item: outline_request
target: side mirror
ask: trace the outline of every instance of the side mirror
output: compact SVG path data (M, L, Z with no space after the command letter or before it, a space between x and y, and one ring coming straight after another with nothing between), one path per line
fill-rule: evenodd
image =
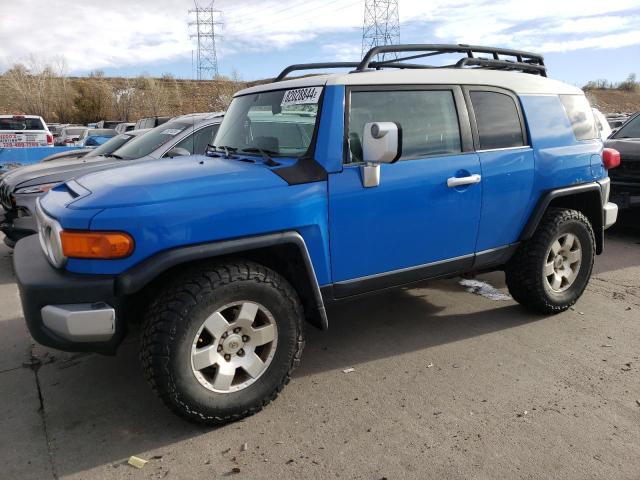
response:
M187 149L179 147L174 147L165 154L165 157L171 158L181 156L189 156L192 154Z
M361 167L363 186L367 188L378 186L380 182L380 164L385 163L394 163L401 157L402 148L401 129L399 125L393 122L374 122L365 124L364 129L362 147L365 165Z

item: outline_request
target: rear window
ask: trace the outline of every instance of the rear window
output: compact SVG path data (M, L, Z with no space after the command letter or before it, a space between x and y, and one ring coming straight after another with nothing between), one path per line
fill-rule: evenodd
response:
M80 135L85 131L85 129L79 128L69 128L64 130L64 134L67 135L75 136Z
M519 147L525 144L521 123L516 104L511 96L499 92L479 91L471 91L470 96L476 120L480 145L478 149L485 150Z
M559 95L561 102L564 107L572 127L576 140L591 140L599 137L595 122L595 117L587 99L582 95Z
M44 130L45 128L42 122L39 118L23 118L15 117L13 118L4 118L0 119L0 130Z

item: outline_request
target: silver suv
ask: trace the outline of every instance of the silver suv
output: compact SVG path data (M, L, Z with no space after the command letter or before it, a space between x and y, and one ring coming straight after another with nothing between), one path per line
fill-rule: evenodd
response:
M18 168L5 174L0 182L0 203L4 210L4 214L0 209L0 229L5 235L4 243L12 248L18 240L36 232L36 224L34 215L36 199L60 183L89 173L108 169L127 161L156 159L206 153L207 145L212 143L224 115L221 111L214 113L198 113L174 117L169 121L126 143L109 155L69 160L61 159Z

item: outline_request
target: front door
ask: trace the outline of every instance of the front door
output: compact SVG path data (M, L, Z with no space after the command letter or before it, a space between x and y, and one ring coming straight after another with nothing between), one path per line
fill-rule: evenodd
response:
M481 211L481 182L479 157L473 150L468 117L461 91L456 87L390 89L363 87L347 91L348 123L345 127L348 134L348 149L343 170L329 176L329 211L332 271L335 297L342 297L467 269L472 265ZM381 166L380 185L369 188L363 187L361 179L362 151L361 140L365 122L397 122L402 130L402 156L398 162Z

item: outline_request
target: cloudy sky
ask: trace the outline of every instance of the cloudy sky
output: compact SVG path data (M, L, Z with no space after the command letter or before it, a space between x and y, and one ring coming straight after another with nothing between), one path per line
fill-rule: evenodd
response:
M640 74L640 0L399 0L402 42L407 43L469 43L527 49L545 54L551 76L576 84L599 78L622 81L631 71ZM63 56L72 74L84 74L99 68L109 75L127 75L171 73L177 77L191 78L193 43L189 38L188 11L194 3L188 0L56 0L1 0L0 5L0 72L16 62L23 61L32 54L44 59ZM272 76L289 63L340 60L358 60L361 52L361 35L365 0L216 0L215 6L222 11L223 25L219 42L219 61L221 73L226 74L236 71L246 80ZM202 6L211 0L200 0Z

